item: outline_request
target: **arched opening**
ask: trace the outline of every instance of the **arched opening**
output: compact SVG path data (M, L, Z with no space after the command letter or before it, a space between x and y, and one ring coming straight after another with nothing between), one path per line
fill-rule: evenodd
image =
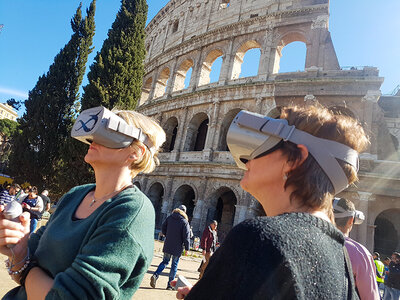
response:
M199 86L208 84L211 82L215 82L219 80L219 77L222 64L222 57L223 53L221 50L217 49L210 52L202 64L200 75Z
M189 70L192 70L192 68L194 64L192 60L188 59L183 62L182 62L177 71L175 76L175 80L173 90L173 92L181 90L187 88L188 84L189 81L190 83L191 71L189 75ZM185 80L187 79L186 76L190 80Z
M278 44L276 48L275 58L273 70L273 73L280 73L289 72L304 71L306 60L306 40L303 34L298 32L293 32L284 36Z
M169 81L170 72L169 68L164 68L160 74L155 85L154 98L156 98L160 97L164 95L167 87L168 79Z
M224 117L224 119L221 126L220 135L218 146L217 150L222 151L229 151L229 149L227 145L226 138L228 130L235 116L239 113L241 109L237 108L228 112Z
M189 224L191 221L193 216L193 212L195 205L194 203L195 195L193 188L188 185L181 185L176 191L173 200L173 209L177 208L181 204L185 205L187 209L186 213L189 219Z
M209 119L205 113L199 113L194 116L191 121L187 130L186 143L185 141L184 151L202 151L204 148L207 136Z
M155 228L157 229L161 229L162 224L162 210L161 212L164 192L164 188L161 184L157 182L152 185L149 190L147 195L151 201L154 207L155 211L156 218L155 221Z
M220 241L222 241L233 227L235 215L235 206L237 202L236 196L232 190L226 187L221 187L216 193L212 200L207 212L207 219L206 226L213 220L218 220L218 236Z
M141 104L145 103L148 99L149 97L152 84L152 77L149 77L144 83L142 89L140 104Z
M163 150L166 152L170 152L174 150L178 127L178 121L176 117L172 117L167 120L167 121L164 126L164 130L166 134L166 140L163 146Z
M333 114L338 115L342 115L350 117L354 119L356 119L356 118L353 112L347 108L346 107L338 106L332 106L334 107L330 107L329 110L332 111Z
M235 55L232 72L231 79L238 79L239 77L243 77L254 76L258 74L258 70L260 58L260 50L261 46L258 42L254 40L250 40L241 45Z
M400 214L400 209L391 209L383 212L378 215L374 223L375 227L374 240L374 250L385 256L389 256L395 251L399 250L400 230L400 218L398 217Z
M139 182L137 181L132 184L134 185L140 190L141 190L141 186Z

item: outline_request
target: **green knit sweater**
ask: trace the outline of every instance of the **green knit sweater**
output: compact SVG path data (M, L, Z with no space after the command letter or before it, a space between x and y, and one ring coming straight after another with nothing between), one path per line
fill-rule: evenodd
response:
M37 233L32 235L29 241L30 252L35 254L42 269L48 272L50 276L54 278L54 285L45 299L131 299L133 294L137 290L152 259L154 243L153 239L155 214L153 206L147 197L135 187L124 190L118 195L104 203L85 219L77 220L73 218L76 210L82 200L88 192L94 189L95 185L91 184L72 188L60 201L58 207L45 227L40 228ZM9 299L26 299L26 292L21 286L11 294Z

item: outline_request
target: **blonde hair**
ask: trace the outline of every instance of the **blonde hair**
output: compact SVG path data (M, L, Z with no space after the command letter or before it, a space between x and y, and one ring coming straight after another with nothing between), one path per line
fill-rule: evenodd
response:
M282 109L280 118L288 120L289 125L295 125L296 128L312 134L314 136L339 142L348 146L360 153L365 150L369 143L369 140L360 124L354 119L348 116L342 115L337 115L328 109L318 104L315 105L302 107L298 106L289 106ZM327 176L312 155L308 155L307 159L303 163L288 174L288 178L285 184L285 188L291 185L294 189L290 197L291 201L295 199L303 206L313 209L322 209L327 212L330 218L333 219L332 205L332 201L334 194L334 187ZM284 142L282 148L283 153L287 156L288 161L294 162L301 159L301 153L297 145L290 142ZM350 165L340 160L338 160L348 179L349 184L353 183L358 180L357 171Z
M134 177L141 172L145 173L149 173L153 171L155 167L159 165L159 160L157 156L160 150L161 145L165 142L166 138L165 132L157 122L151 118L135 111L121 110L113 109L113 112L122 118L129 124L141 129L143 133L145 133L153 145L151 149L140 141L135 139L130 146L132 148L137 152L141 152L139 145L145 150L141 159L132 163L130 167L131 171L131 176Z

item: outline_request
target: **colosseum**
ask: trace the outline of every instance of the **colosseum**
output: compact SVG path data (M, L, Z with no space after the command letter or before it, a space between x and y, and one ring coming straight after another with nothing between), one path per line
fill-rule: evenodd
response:
M360 182L338 195L351 199L366 216L364 223L354 228L351 235L370 250L388 254L400 248L400 198L400 168L398 147L400 135L399 103L400 95L381 96L380 87L383 81L376 67L359 67L341 68L328 27L329 15L329 0L231 0L171 0L149 23L146 29L146 43L145 76L143 81L142 96L138 110L157 119L167 133L167 139L160 157L161 164L154 173L140 176L135 183L149 196L156 210L156 228L160 229L162 222L171 211L180 204L186 204L194 234L199 235L210 219L219 220L219 236L222 240L233 226L247 218L264 214L258 203L251 195L241 189L239 182L243 174L236 166L227 148L226 139L227 130L235 115L243 109L271 116L278 116L279 108L290 103L308 105L317 101L338 113L349 115L359 120L372 138L368 152L361 155ZM306 52L303 71L279 73L283 47L293 42L299 42L305 45ZM259 63L253 75L245 77L241 76L244 59L247 52L254 49L259 50ZM219 75L214 81L210 74L216 70ZM215 63L218 59L223 62L219 65Z

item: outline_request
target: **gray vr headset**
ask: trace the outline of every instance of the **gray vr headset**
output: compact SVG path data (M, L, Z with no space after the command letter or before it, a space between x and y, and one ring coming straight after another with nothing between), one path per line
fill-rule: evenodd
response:
M71 136L76 139L87 144L91 144L91 142L95 142L106 147L115 149L120 148L126 148L136 139L140 141L146 145L153 154L154 148L152 143L146 134L143 133L141 129L126 123L126 121L114 113L104 107L99 106L82 111L79 115L71 131Z
M333 201L333 207L335 219L336 218L353 217L354 219L353 224L360 225L358 224L362 224L365 219L363 212L356 210L352 211L348 211L343 208L342 207L337 205L341 198L337 198L335 197Z
M245 164L248 160L254 159L274 150L283 141L288 141L306 146L309 152L315 159L330 180L334 188L336 194L348 187L348 180L342 168L336 159L341 160L351 165L358 171L359 166L358 153L353 149L343 144L333 141L316 137L303 131L296 129L295 126L289 126L287 120L283 119L275 119L258 114L242 110L236 115L229 128L227 135L227 143L230 151L238 167L242 169L246 169Z

